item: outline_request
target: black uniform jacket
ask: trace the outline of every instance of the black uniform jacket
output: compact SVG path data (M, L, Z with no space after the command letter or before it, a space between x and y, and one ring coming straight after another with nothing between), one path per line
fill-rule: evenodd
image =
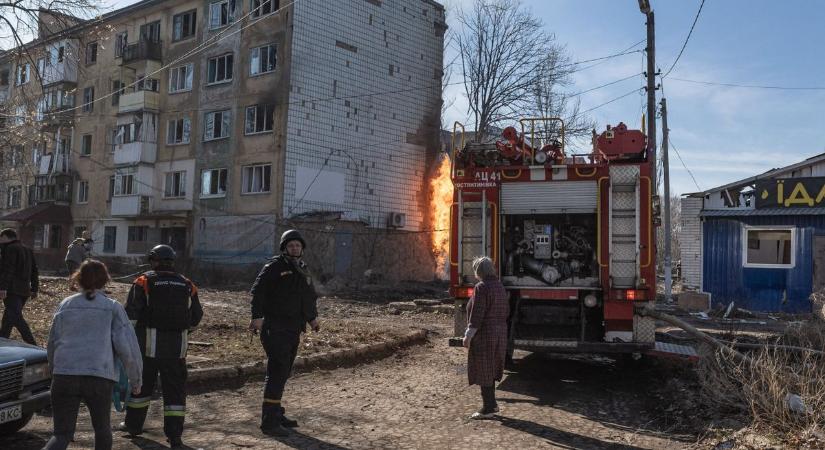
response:
M6 290L8 295L15 295L27 298L38 292L39 278L38 268L32 250L25 246L18 240L14 240L4 245L2 249L2 260L0 260L0 290Z
M176 295L189 295L189 322L188 327L178 330L167 330L154 328L151 324L147 323L149 319L148 298L150 294L153 303L166 301L159 293L152 295L149 277L152 272L148 272L138 277L130 289L125 307L128 316L134 325L140 348L144 357L181 359L186 357L188 346L188 332L200 323L203 315L202 307L199 301L197 288L194 283L172 269L159 269L154 272L166 279L177 279L189 286L188 292L176 293Z
M252 300L252 319L264 318L265 325L273 329L282 329L300 331L305 331L305 324L317 318L317 296L314 286L312 277L305 263L300 260L295 260L285 255L280 255L275 257L268 263L261 270L251 288Z

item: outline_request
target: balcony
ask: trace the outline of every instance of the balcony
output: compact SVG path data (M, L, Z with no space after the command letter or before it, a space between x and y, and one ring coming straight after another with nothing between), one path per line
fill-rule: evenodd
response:
M142 90L134 92L120 95L118 104L119 108L118 113L126 113L144 110L159 111L160 99L159 93L151 91Z
M64 83L73 85L77 85L77 77L78 73L77 66L77 61L71 61L69 57L63 62L45 66L44 72L42 78L42 82L44 87L60 83Z
M68 174L70 170L69 159L67 154L46 154L41 156L37 167L38 175L61 174Z
M147 60L161 61L162 51L162 41L151 41L146 39L142 39L137 42L132 44L129 44L123 48L121 63L125 65Z
M142 163L155 164L157 153L157 144L153 142L135 141L122 144L113 144L114 160L114 165L128 165Z
M62 126L70 126L73 124L74 116L74 106L71 104L64 104L60 105L52 105L44 107L38 114L37 119L40 125L42 131L53 131Z
M70 203L72 198L72 176L64 174L56 176L45 176L41 175L36 177L35 182L35 187L34 191L36 203L51 202L66 203Z
M150 196L132 195L127 196L113 196L111 200L111 216L116 217L134 217L147 214L151 211L152 198Z

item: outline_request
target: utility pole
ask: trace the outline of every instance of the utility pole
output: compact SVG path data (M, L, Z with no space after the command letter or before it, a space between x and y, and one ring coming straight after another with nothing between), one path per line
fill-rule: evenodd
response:
M665 299L668 303L672 302L672 276L671 221L671 209L669 177L669 161L668 152L669 146L668 142L669 134L669 130L667 124L667 115L666 100L664 97L661 101L662 131L663 135L662 154L663 175L664 205L664 243L665 247L664 254L664 273L665 285L664 289Z
M655 43L654 11L651 8L649 0L638 0L640 11L646 15L647 37L647 45L646 49L647 57L647 85L646 89L648 98L647 107L647 119L648 157L652 162L651 184L655 192L658 186L657 180L656 135L656 104L655 100L656 94Z

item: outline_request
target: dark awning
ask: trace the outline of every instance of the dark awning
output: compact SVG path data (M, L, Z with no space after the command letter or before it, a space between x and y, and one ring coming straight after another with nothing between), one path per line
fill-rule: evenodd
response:
M7 215L0 217L0 221L26 222L45 223L72 223L72 217L69 205L60 205L52 203L42 203L34 206L23 209Z

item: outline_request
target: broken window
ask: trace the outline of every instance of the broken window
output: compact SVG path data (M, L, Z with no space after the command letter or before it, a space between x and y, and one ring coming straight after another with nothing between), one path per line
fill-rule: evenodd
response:
M22 64L18 64L17 68L16 77L15 81L17 86L19 86L28 83L30 80L30 63L24 63Z
M185 186L186 182L186 172L184 171L166 172L164 195L165 198L178 198L186 196L186 190Z
M236 1L234 0L221 0L210 4L210 29L216 29L228 25L234 21Z
M7 190L7 208L19 208L21 203L22 190L22 186L10 186Z
M168 123L167 134L167 144L171 145L176 144L188 144L190 141L190 119L185 117L174 120L170 120Z
M272 13L278 11L279 7L279 0L251 0L250 4L250 8L252 17L258 17Z
M747 227L745 231L745 267L793 267L795 258L795 228L776 228L772 229Z
M217 84L231 81L233 77L233 54L229 53L229 54L222 55L214 58L210 58L208 61L207 84Z
M266 164L262 165L246 166L242 168L242 194L265 193L270 192L271 164Z
M191 63L186 65L177 67L170 70L169 93L188 91L192 89L193 79L193 64Z
M204 138L206 141L228 137L231 123L230 122L230 112L227 110L221 111L210 112L205 115Z
M256 75L271 72L275 70L277 57L275 45L266 45L252 49L250 73L252 75Z
M228 170L224 168L219 169L207 169L202 171L201 198L212 197L221 197L225 196L227 184Z
M245 134L253 134L273 131L273 119L274 105L254 105L246 108L246 113Z
M193 9L184 13L178 14L173 17L173 41L178 41L195 35L197 19L197 11Z

